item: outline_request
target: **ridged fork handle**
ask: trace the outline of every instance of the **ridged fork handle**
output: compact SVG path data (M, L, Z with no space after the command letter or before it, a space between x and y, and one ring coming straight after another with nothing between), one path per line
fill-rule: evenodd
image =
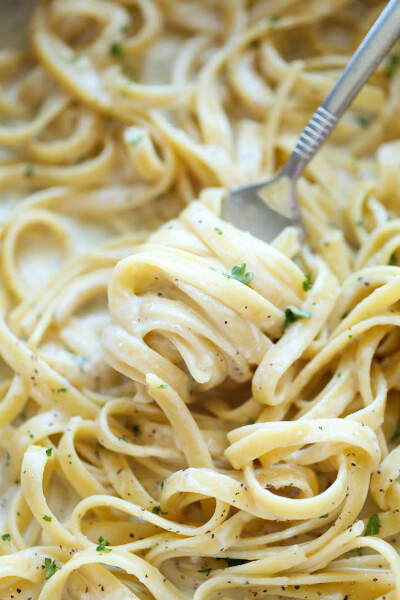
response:
M316 111L301 135L284 169L284 173L289 176L293 183L302 172L329 135L339 119L399 36L400 32L400 0L390 0L358 48L325 101Z

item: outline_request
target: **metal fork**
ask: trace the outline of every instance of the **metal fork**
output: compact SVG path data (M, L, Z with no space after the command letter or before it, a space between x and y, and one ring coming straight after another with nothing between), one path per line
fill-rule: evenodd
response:
M396 40L400 34L400 0L391 0L379 16L358 48L325 101L316 111L302 133L286 164L277 176L270 180L232 189L224 205L222 215L224 219L243 229L243 223L250 233L268 242L272 241L285 226L295 225L303 238L304 230L295 189L296 181L334 128L340 118Z

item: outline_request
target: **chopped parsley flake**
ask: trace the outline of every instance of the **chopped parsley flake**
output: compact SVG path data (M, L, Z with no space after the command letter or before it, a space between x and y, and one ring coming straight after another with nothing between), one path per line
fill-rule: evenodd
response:
M340 318L341 320L345 319L348 315L348 312L346 311L344 312L343 312Z
M65 388L58 388L57 391L57 393L66 393L67 391L67 389Z
M245 424L250 425L250 424L254 424L254 419L250 416L246 418L245 423Z
M365 227L365 223L363 219L359 219L356 221L356 225L359 227Z
M165 480L163 480L160 485L161 489L163 488L165 484Z
M36 173L35 172L35 168L32 166L27 166L24 173L25 177L30 178L34 177Z
M246 263L243 263L239 266L235 265L232 269L230 274L222 273L229 278L233 278L242 283L246 285L250 283L254 277L254 273L250 272L246 272Z
M297 308L293 306L288 306L285 311L284 331L294 322L301 318L309 319L311 317L310 313Z
M168 514L168 512L163 512L160 506L158 505L153 507L152 510L153 513L159 515L159 514L164 515Z
M112 550L111 548L106 548L109 544L110 543L101 536L98 539L99 544L96 548L97 553L98 552L110 553Z
M11 539L11 535L8 533L1 535L3 541L10 541Z
M139 435L140 433L140 429L139 425L135 424L134 424L132 428L133 432L135 435Z
M212 568L204 568L206 569L202 569L198 570L199 573L203 573L207 576L209 576L210 572L211 572Z
M363 114L358 114L360 115L357 115L356 119L359 125L363 128L367 128L371 123L371 121L367 116Z
M124 437L119 437L118 440L123 442L128 443L127 439Z
M311 289L313 285L311 279L311 272L307 274L305 274L305 278L302 285L303 285L303 290L306 291L307 291Z
M390 256L388 263L389 266L396 266L397 264L397 260L396 253L393 252Z
M392 78L394 75L396 70L400 63L400 55L396 53L392 54L388 58L386 62L385 71L384 71L387 77Z
M139 143L144 139L144 137L143 135L139 135L128 142L130 146L135 146Z
M43 518L43 520L47 522L51 522L52 521L52 517L47 515L44 515Z
M222 235L223 233L223 232L220 228L216 227L214 227L214 231L216 231L218 235Z
M120 58L123 54L123 50L121 46L118 42L114 42L110 45L109 50L109 54L112 56Z
M248 560L242 559L231 558L227 557L222 557L224 558L216 558L217 561L222 560L223 560L227 561L228 565L228 569L230 567L238 566L249 562Z
M161 389L165 389L169 386L166 384L160 384L158 387Z
M274 15L269 18L269 22L272 24L276 23L282 19L282 17L278 15Z
M34 434L30 433L29 436L32 440L34 438Z
M327 518L329 515L329 513L327 513L325 514L320 516L319 518L322 519Z
M369 518L364 534L366 536L379 534L379 533L381 526L379 515L375 514L374 514Z
M46 567L45 580L49 579L53 576L57 569L61 569L61 567L57 566L54 559L52 562L51 558L45 558L45 569Z
M50 457L52 454L52 450L54 449L50 448L46 450L46 455Z
M398 422L395 427L391 436L391 441L393 441L399 436L400 430L400 422Z

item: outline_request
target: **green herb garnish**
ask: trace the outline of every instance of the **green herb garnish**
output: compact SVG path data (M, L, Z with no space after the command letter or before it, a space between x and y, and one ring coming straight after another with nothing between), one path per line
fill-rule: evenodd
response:
M58 388L57 391L57 393L66 393L67 391L67 389L65 388Z
M47 522L51 522L52 521L52 517L47 515L44 515L43 518L43 520Z
M36 173L35 172L35 168L32 166L27 166L24 173L25 177L29 178L33 178L34 177Z
M367 128L371 123L371 121L367 116L363 114L358 114L360 115L357 115L356 119L359 125L363 128Z
M3 541L10 541L11 539L11 535L8 533L1 535Z
M157 387L159 387L159 389L165 389L169 386L166 384L161 384Z
M109 47L109 54L115 57L116 57L120 58L123 54L123 50L121 46L118 42L113 42Z
M297 308L293 306L288 306L285 311L284 331L294 322L301 318L309 319L311 317L310 313Z
M319 518L322 519L327 518L329 515L329 513L327 513L325 514L320 516Z
M46 455L50 457L52 454L52 450L54 449L50 448L46 450Z
M52 561L51 558L45 558L45 569L46 567L45 580L49 579L53 576L57 569L61 569L62 568L56 565L55 560Z
M246 272L246 263L243 263L239 266L235 265L232 269L230 274L223 274L230 279L231 277L242 283L246 285L251 282L255 274L251 272Z
M387 77L391 78L393 77L396 70L400 63L400 55L396 53L395 53L391 55L390 55L387 60L386 62L385 71L384 71Z
M216 227L214 227L214 231L216 231L218 235L222 235L223 233L223 232L220 228Z
M139 435L140 433L140 429L139 425L135 424L134 424L132 428L133 432L135 435Z
M247 425L254 424L254 419L250 416L246 418L245 423Z
M359 227L365 227L365 223L363 219L358 219L355 224Z
M395 429L394 429L390 439L393 441L399 436L400 428L400 422L398 422L395 427Z
M248 560L242 559L231 558L227 557L222 557L224 558L216 558L217 561L223 560L227 561L228 565L228 569L230 567L238 566L249 562Z
M307 291L311 289L313 285L311 279L311 272L307 274L305 274L305 278L302 285L303 285L303 290L306 291Z
M388 263L389 266L396 266L397 264L397 260L396 253L393 252L390 256Z
M101 536L98 539L99 544L96 548L97 553L98 552L110 553L112 550L111 548L106 548L109 544L110 543Z
M207 576L209 576L210 572L211 572L212 568L204 568L206 569L202 569L198 570L199 573L203 573Z
M375 514L374 514L369 518L364 534L364 536L373 535L379 534L379 533L381 526L379 515Z
M168 512L163 512L160 506L158 505L159 506L154 506L152 509L152 513L159 515L159 514L164 515L168 514Z
M280 19L281 21L282 17L278 15L274 15L269 18L269 22L272 24L277 23Z

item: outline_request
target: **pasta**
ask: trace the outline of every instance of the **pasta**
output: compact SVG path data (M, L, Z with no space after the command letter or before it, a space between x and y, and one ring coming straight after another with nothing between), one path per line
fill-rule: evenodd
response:
M394 49L370 80L297 185L307 237L302 245L289 227L268 244L235 227L220 218L227 188L270 177L284 162L304 124L330 88L385 3L366 0L42 0L30 21L30 49L0 51L0 491L0 599L41 600L217 600L276 598L351 600L400 600L400 495L399 478L400 174L400 54Z

